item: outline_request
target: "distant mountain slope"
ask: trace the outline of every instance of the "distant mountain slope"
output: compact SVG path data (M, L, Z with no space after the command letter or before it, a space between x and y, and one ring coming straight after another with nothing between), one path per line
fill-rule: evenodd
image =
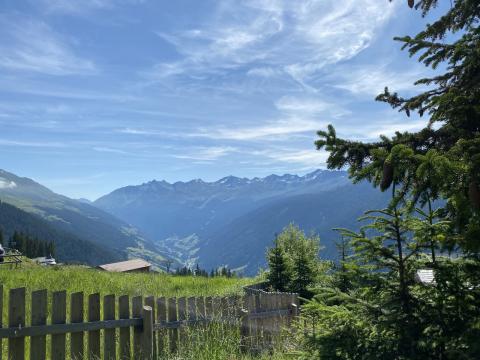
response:
M295 222L307 231L314 230L322 235L325 248L324 254L330 257L335 256L331 227L356 225L354 220L367 209L385 206L387 197L366 184L352 185L345 172L318 170L304 176L288 175L271 175L264 178L247 179L230 176L214 182L195 180L171 184L164 181L153 181L140 185L121 188L94 201L95 205L136 226L154 240L158 248L181 262L188 264L199 262L202 267L209 268L226 264L232 267L245 267L249 274L255 273L264 262L265 247L271 244L275 233L291 222Z
M247 213L279 197L305 193L311 193L333 189L350 182L345 172L336 172L319 170L302 177L288 174L283 176L271 175L267 177L250 179L230 176L215 182L205 182L199 179L186 182L178 182L171 184L164 181L153 181L137 186L130 186L118 189L96 200L94 204L103 210L107 211L139 228L152 239L159 240L174 236L185 237L194 233L200 235L216 230L236 217Z
M92 265L120 260L121 256L105 248L84 240L80 239L74 235L64 231L56 229L50 225L47 221L34 214L28 213L4 202L0 202L0 229L4 236L4 247L7 243L7 240L12 236L14 231L22 232L43 240L53 241L55 245L57 259L62 262L78 262Z
M138 255L144 253L151 261L158 262L164 258L157 253L155 247L134 228L116 217L98 208L87 203L74 200L56 193L30 179L17 176L0 169L0 200L11 204L27 212L41 217L56 229L73 234L80 239L88 241L115 254L115 258L126 258L130 252Z
M295 195L277 200L235 219L217 232L211 235L206 239L197 254L201 266L207 268L218 266L219 261L231 268L245 267L245 273L253 275L259 267L265 267L265 252L267 247L271 247L276 234L280 233L284 227L290 223L294 223L307 233L315 233L320 236L322 249L321 257L333 259L338 256L335 244L339 239L339 235L332 228L344 227L354 229L359 227L357 220L365 210L373 208L383 208L388 200L388 195L372 189L370 184L363 183L356 185L348 184L334 190L310 194Z

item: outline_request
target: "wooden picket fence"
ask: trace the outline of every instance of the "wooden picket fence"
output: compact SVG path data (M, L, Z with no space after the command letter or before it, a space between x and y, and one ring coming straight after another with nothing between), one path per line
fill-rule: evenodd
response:
M57 359L107 359L157 359L176 352L187 341L185 328L205 327L209 324L216 323L226 327L239 326L241 345L245 351L262 349L271 346L282 328L289 326L298 314L298 298L297 294L271 293L258 289L245 289L245 296L219 297L160 298L138 296L130 298L126 295L117 298L113 295L103 296L103 302L99 293L86 296L81 292L68 295L66 291L57 291L52 293L50 303L47 290L38 290L31 293L31 303L27 305L25 288L10 289L8 293L8 325L3 328L3 286L0 284L0 359L24 359L27 352L32 360ZM8 354L2 354L2 339L8 339Z

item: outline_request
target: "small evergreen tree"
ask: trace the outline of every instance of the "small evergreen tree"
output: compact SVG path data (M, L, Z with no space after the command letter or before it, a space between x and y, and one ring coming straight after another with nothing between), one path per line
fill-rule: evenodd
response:
M268 276L272 276L272 280L287 291L293 292L297 292L303 297L310 297L312 293L309 288L313 286L317 277L321 271L322 264L319 259L318 255L319 251L319 239L316 235L308 236L296 226L294 224L290 224L277 236L274 247L267 251L267 261L272 263L274 267L273 273L271 268Z
M267 274L267 279L270 285L274 290L283 292L288 290L292 280L292 273L290 264L287 263L288 261L283 249L278 245L278 239L276 239L274 247L268 250L267 256L268 262L269 270Z

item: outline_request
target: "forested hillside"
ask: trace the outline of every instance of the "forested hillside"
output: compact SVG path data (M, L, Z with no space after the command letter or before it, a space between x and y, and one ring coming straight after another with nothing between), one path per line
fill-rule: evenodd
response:
M56 255L58 262L70 262L83 263L92 265L102 263L119 260L121 256L106 248L84 240L79 238L72 234L55 228L46 221L37 215L28 213L9 204L0 201L0 229L3 235L3 245L7 246L9 238L13 236L15 231L26 234L43 241L54 241Z
M19 217L26 213L34 215L36 220L42 219L50 230L62 235L56 237L57 248L60 254L65 253L68 260L84 261L88 259L89 264L98 264L106 260L119 259L125 259L131 254L144 257L160 267L164 258L156 249L154 245L135 228L123 221L108 213L87 203L74 200L56 193L28 178L20 177L0 169L0 179L3 185L0 189L0 200L21 209L23 213L16 213ZM32 228L29 232L34 236L43 237L41 232L35 233ZM9 231L22 231L24 230L9 227ZM89 246L93 249L87 251L82 249ZM71 239L64 243L62 239ZM27 224L32 217L28 217ZM94 255L91 259L88 254Z

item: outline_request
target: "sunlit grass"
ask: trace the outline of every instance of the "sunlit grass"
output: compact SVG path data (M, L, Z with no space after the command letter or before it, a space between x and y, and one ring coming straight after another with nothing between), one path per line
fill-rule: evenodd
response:
M67 290L67 320L69 316L69 295L75 292L85 292L85 307L88 294L100 293L102 297L109 294L134 296L139 295L161 297L222 296L242 294L243 286L254 283L257 279L247 278L229 278L220 277L212 278L175 276L159 273L111 273L95 269L78 266L43 267L30 263L25 263L17 268L8 266L0 266L0 284L4 286L3 309L3 318L6 322L8 311L8 295L9 289L26 287L26 313L27 327L30 322L31 291L47 289L49 298L48 313L51 317L51 301L53 291ZM287 359L281 352L254 355L240 346L240 338L239 327L226 327L222 325L211 325L206 328L199 327L187 330L189 340L179 346L179 352L174 354L163 354L162 358L173 359L232 359L240 360L255 359ZM7 342L3 341L3 351L7 353ZM28 355L30 349L27 341L26 351ZM48 341L47 351L50 355L50 345ZM67 337L67 350L69 342L69 337Z
M52 291L67 290L67 293L82 291L86 294L100 293L102 295L112 294L119 295L142 295L147 296L152 295L157 297L162 296L168 297L181 296L214 296L229 295L241 293L242 287L255 281L251 278L229 278L219 277L213 278L173 276L162 273L111 273L100 270L87 268L79 266L68 266L46 267L25 263L17 268L4 265L0 266L0 284L3 284L5 290L14 288L27 287L27 294L34 290L45 289Z

